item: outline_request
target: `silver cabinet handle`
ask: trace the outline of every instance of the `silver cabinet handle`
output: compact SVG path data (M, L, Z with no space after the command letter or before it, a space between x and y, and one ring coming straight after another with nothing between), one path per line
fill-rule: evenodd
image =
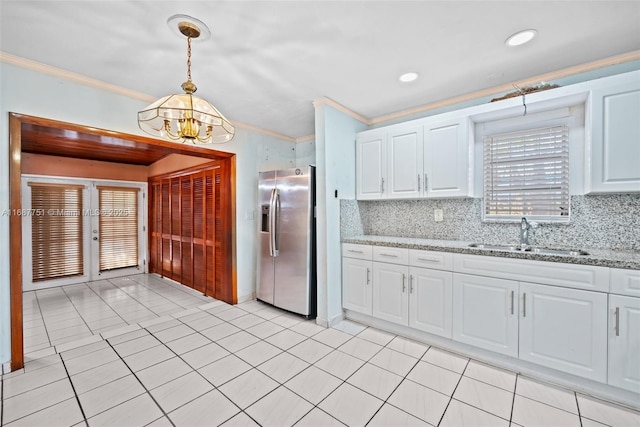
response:
M620 328L620 323L619 314L620 312L619 307L616 307L615 312L615 332L616 336L619 336Z
M347 251L351 253L356 253L363 254L363 251L359 250L348 249Z
M381 191L379 192L384 193L384 178L381 178Z
M402 276L403 283L402 292L404 293L406 289L406 276L404 273Z
M514 313L514 292L512 289L511 294L511 315L515 314Z
M424 191L427 192L428 190L428 177L426 173L424 175Z
M394 254L380 253L379 255L384 257L397 258L398 258L398 256Z
M429 262L439 262L439 260L434 258L424 258L418 257L419 262L420 261Z
M409 278L409 293L412 294L413 292L413 275L410 275Z
M419 173L417 176L417 191L420 192L420 179L421 177Z
M526 293L523 293L523 318L526 317Z
M367 284L371 283L370 282L370 270L368 267L366 271L366 276Z

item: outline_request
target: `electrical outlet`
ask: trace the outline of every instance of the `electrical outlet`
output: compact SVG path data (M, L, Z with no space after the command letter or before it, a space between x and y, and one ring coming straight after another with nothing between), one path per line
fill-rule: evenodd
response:
M435 222L442 222L443 220L443 210L441 209L435 209L434 212L434 218Z

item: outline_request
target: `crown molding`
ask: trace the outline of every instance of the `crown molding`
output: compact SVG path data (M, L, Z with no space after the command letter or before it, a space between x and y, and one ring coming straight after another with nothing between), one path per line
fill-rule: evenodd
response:
M0 51L0 61L55 77L68 80L94 88L121 95L134 99L150 103L154 102L157 98L150 95L118 86L62 69ZM247 129L271 136L291 142L296 142L296 138L265 129L245 123L232 120L232 124L236 127Z
M285 140L291 142L296 142L296 138L273 131L262 128L246 123L233 120L231 122L233 126L255 131L266 135Z
M412 108L369 119L357 113L327 97L319 98L313 101L314 108L320 105L328 105L369 126L456 104L465 102L513 89L514 85L525 86L595 70L600 68L640 59L640 50L634 51L542 74L510 83L481 90ZM0 61L56 77L62 78L92 87L150 103L157 99L150 95L124 88L72 72L0 51ZM245 123L232 120L234 126L246 129L295 143L307 141L315 138L315 134L296 138Z
M296 138L295 141L297 143L305 142L308 141L315 140L315 134L311 134L309 135L308 135Z
M634 51L598 60L531 77L510 83L497 86L431 103L405 110L377 117L369 120L369 124L377 124L409 116L423 112L461 103L507 91L513 90L514 86L522 87L539 83L542 81L549 81L606 67L636 60L640 60L640 50Z
M119 86L111 84L76 73L27 59L0 51L0 61L35 71L52 76L61 78L99 89L125 96L150 103L156 100L152 96L133 90L123 88Z
M327 97L323 97L314 100L313 103L314 107L317 107L321 105L327 105L332 107L337 110L342 112L347 115L365 124L370 125L372 124L371 120L355 112L333 100Z

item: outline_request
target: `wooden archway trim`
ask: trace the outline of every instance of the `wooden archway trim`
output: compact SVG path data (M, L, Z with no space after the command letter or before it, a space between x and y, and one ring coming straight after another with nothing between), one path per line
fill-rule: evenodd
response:
M83 158L90 156L94 160L99 160L135 164L150 164L169 154L181 154L219 160L224 173L225 183L221 188L221 199L223 215L221 225L226 230L224 242L221 249L224 261L222 274L223 282L227 285L220 294L223 300L233 304L237 303L237 297L235 223L235 154L182 144L175 143L124 133L15 113L9 113L9 208L11 212L20 212L22 208L21 191L21 155L23 151L42 154L52 154L51 150L55 149L54 154L70 157ZM10 215L9 224L10 228L9 241L11 344L11 370L16 370L24 367L22 284L22 220L20 215Z

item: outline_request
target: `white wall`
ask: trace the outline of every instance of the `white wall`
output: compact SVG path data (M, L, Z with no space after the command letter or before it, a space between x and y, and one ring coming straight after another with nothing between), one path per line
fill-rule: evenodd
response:
M316 164L316 148L315 139L310 139L312 140L303 141L296 143L295 152L296 150L296 167L302 167Z
M137 111L146 106L145 102L28 69L0 62L0 213L9 208L8 143L8 113L13 112L146 136L137 126ZM255 211L257 203L257 177L260 170L274 169L295 166L295 148L294 143L238 127L235 137L230 143L210 146L216 150L236 153L236 168L237 274L239 298L249 296L255 291L257 234ZM0 214L0 364L10 360L9 249L9 216Z
M366 125L325 104L317 103L315 107L317 186L317 214L318 284L318 316L317 323L324 325L331 324L342 317L341 290L340 212L340 199L355 199L355 143L356 133L367 129Z

